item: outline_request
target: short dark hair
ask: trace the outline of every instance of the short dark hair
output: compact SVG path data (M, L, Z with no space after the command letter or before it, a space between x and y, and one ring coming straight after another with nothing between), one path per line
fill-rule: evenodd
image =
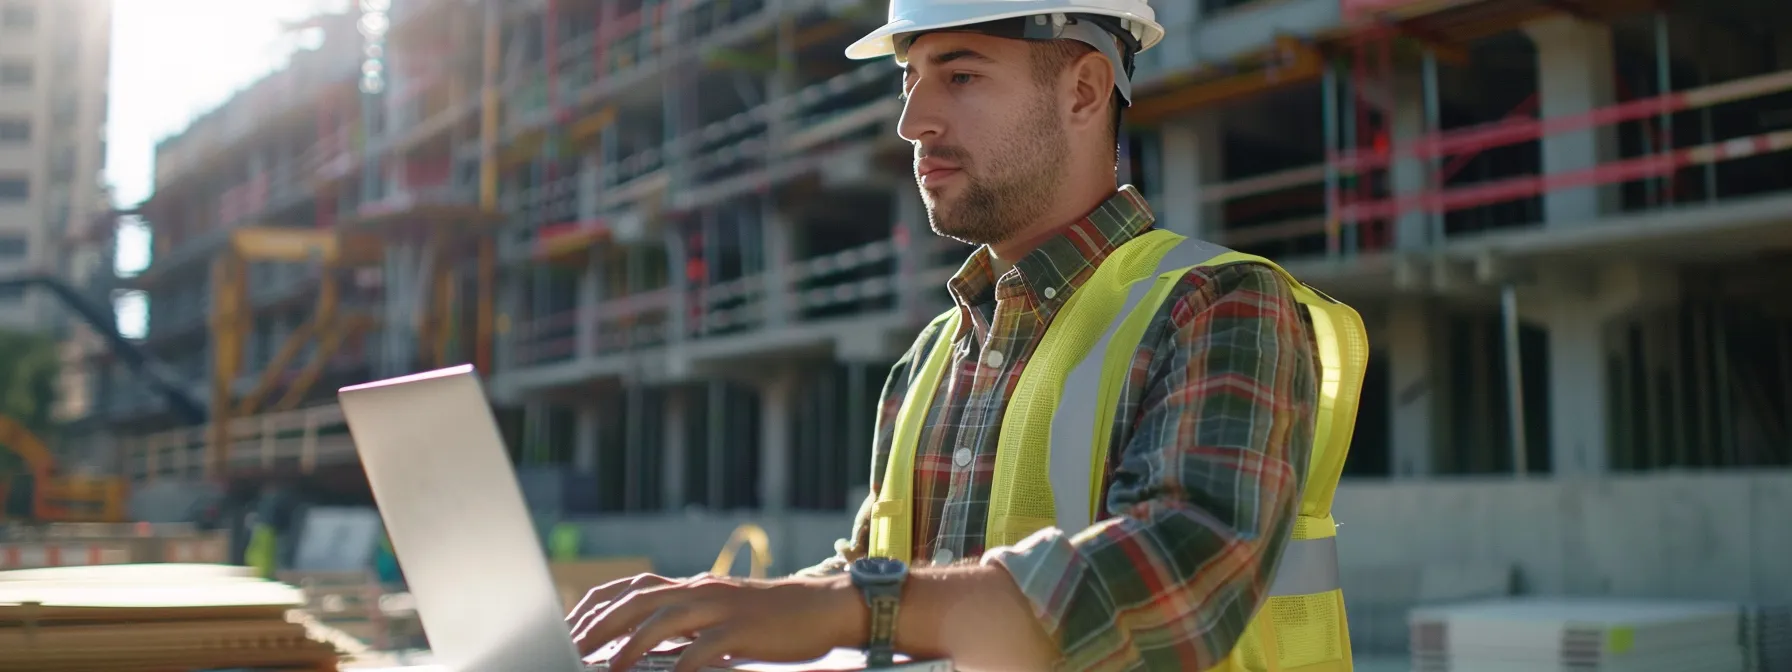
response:
M1068 39L1033 41L1031 51L1032 72L1039 86L1047 86L1056 82L1058 76L1077 59L1097 49L1082 41ZM1116 90L1111 90L1109 94L1110 122L1110 144L1114 145L1118 162L1118 143L1122 106L1122 101Z

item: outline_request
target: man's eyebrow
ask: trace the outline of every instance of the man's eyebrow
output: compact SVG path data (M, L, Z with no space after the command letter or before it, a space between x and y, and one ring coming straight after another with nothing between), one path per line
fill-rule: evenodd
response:
M960 60L972 60L991 64L995 60L971 49L956 49L933 55L928 60L934 65L941 65Z
M971 49L961 48L930 55L926 60L933 66L939 66L956 61L967 60L988 64L995 63L995 60L981 53ZM904 70L905 74L913 75L915 68L912 60L905 64Z

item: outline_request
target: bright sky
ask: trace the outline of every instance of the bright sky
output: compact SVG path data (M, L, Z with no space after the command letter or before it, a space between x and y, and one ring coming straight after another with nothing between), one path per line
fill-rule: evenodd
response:
M114 189L116 205L129 206L142 202L152 191L154 143L183 129L196 116L219 105L237 91L283 63L295 40L282 32L281 21L300 18L319 8L342 5L341 0L114 0L114 12L106 178ZM118 266L125 271L138 270L147 262L148 246L144 231L124 231L120 233ZM119 307L120 328L127 334L140 333L145 308L140 301L123 301Z

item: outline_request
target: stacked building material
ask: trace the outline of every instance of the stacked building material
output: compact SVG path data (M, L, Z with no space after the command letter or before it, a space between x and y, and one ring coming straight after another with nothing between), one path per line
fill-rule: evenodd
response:
M1738 636L1745 620L1737 604L1644 600L1557 598L1512 598L1415 609L1408 618L1412 633L1412 669L1417 672L1539 672L1549 670L1584 672L1735 672L1745 669L1744 644Z
M0 572L0 672L57 672L61 671L118 672L180 669L335 670L342 652L329 636L290 614L305 601L299 589L254 577L247 568L196 564L147 564L43 569Z
M310 572L292 571L279 574L281 580L300 589L305 600L304 611L318 622L380 650L407 649L427 646L411 595L396 586L383 586L371 572L363 571Z

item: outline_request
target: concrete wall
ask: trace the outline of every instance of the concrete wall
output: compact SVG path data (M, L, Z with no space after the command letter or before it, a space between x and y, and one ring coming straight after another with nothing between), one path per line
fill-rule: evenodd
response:
M1416 482L1350 483L1341 487L1334 508L1339 527L1341 563L1346 569L1408 564L1511 564L1517 568L1522 593L1687 598L1792 602L1792 497L1792 471L1758 471L1742 473L1668 473L1586 480L1432 480Z
M1385 575L1381 570L1406 567L1515 567L1521 592L1562 595L1616 595L1792 602L1792 471L1757 471L1748 473L1628 475L1597 480L1497 479L1349 482L1341 486L1336 502L1342 563L1348 585L1352 578ZM791 513L774 517L747 513L688 513L599 517L579 520L585 526L585 552L598 555L649 555L663 573L688 574L707 569L736 525L752 521L765 527L773 542L774 574L810 565L830 555L832 542L849 530L850 513ZM1406 588L1357 579L1346 591L1404 599Z
M687 576L709 570L731 534L741 524L751 522L764 528L770 541L773 564L770 575L783 575L822 561L833 554L833 542L849 533L852 515L848 513L795 513L763 515L752 512L724 513L691 512L576 519L583 527L583 550L585 554L599 556L646 556L652 558L656 573L677 576ZM746 575L750 552L743 547L736 555L735 575Z

